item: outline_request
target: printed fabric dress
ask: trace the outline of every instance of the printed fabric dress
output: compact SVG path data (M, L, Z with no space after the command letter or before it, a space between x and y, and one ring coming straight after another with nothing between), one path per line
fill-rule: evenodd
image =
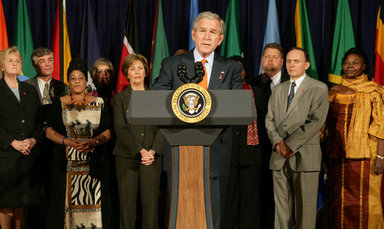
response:
M357 130L363 132L364 127L356 121L352 126L351 123L359 113L365 116L367 120L371 120L369 130L370 139L373 139L374 133L381 132L376 126L380 126L383 124L375 125L376 121L371 121L382 115L382 103L374 102L367 107L372 107L370 110L355 106L357 99L356 94L346 95L339 94L331 90L329 95L330 101L330 106L327 123L328 135L327 154L329 161L328 169L329 173L329 228L335 229L344 228L348 229L359 228L363 229L378 228L384 228L383 216L380 197L381 181L382 175L376 175L373 171L376 154L377 141L372 143L369 148L373 149L370 154L352 157L346 149L348 149L347 144L351 131ZM380 101L378 94L371 93L370 101ZM359 145L368 145L362 139L356 143ZM367 154L368 150L364 149L358 152ZM380 117L377 121L382 124L383 120ZM377 135L382 137L382 133Z
M97 178L89 176L90 168L90 156L93 152L83 153L70 146L66 146L65 155L67 160L67 164L65 204L65 224L64 228L90 228L94 229L98 228L102 228L101 199L101 181ZM70 104L68 105L62 104L62 115L63 121L67 134L67 138L81 141L85 141L94 137L94 132L99 126L101 118L101 113L104 103L101 98L96 98L94 102L82 105L76 105Z

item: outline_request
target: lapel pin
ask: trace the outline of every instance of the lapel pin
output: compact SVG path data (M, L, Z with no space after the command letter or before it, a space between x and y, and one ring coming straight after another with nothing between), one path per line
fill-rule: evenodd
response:
M224 74L224 71L221 71L219 78L221 81L223 77L222 75Z

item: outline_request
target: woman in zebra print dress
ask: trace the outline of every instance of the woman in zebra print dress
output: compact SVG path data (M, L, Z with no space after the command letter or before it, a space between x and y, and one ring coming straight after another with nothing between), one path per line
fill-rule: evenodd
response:
M93 166L102 163L103 155L102 145L107 142L111 136L108 109L104 109L105 104L102 98L91 96L85 93L87 69L85 64L81 59L72 61L68 70L68 77L70 89L70 95L63 96L52 104L47 120L46 136L55 143L53 152L52 175L52 193L47 228L108 228L103 224L104 218L107 214L102 213L102 203L105 199L103 197L100 167Z

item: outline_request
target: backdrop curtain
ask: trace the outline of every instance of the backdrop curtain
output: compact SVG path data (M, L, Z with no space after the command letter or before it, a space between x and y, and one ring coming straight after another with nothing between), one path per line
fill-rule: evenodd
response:
M93 14L98 32L99 45L103 56L111 60L116 68L119 67L126 15L128 7L128 0L94 0ZM326 83L330 65L330 59L337 1L329 0L306 0L308 14L319 75L319 79ZM250 73L253 77L257 75L262 48L267 15L268 0L239 0L240 4L241 26L241 34L243 42L244 56L248 60ZM375 31L377 11L381 0L349 0L357 46L361 48L367 53L369 60L369 68L371 73L374 60ZM190 0L163 0L164 20L170 54L181 48L188 49L189 21L189 14ZM26 0L32 32L34 47L45 46L51 49L56 0ZM141 0L136 2L136 9L139 23L140 49L143 55L150 59L152 34L156 0ZM71 47L72 57L78 57L80 52L80 42L82 27L82 21L86 0L66 0L68 29ZM286 50L295 45L294 24L294 13L296 0L277 0L277 5L280 29L281 43ZM12 45L14 30L17 4L18 0L2 0L7 26L10 45ZM218 13L224 20L229 0L199 0L200 11L209 10Z

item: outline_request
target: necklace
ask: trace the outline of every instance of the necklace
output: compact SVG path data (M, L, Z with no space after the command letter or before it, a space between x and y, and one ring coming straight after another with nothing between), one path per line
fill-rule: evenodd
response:
M72 96L72 94L70 94L71 98L71 104L68 105L69 110L70 109L74 109L80 111L86 107L85 102L86 98L86 94L84 94L84 96L83 100L79 103L75 102Z
M80 103L76 103L73 98L72 95L73 94L70 94L71 98L71 102L73 105L77 105L81 106L81 105L85 104L86 95L85 94L83 99Z

